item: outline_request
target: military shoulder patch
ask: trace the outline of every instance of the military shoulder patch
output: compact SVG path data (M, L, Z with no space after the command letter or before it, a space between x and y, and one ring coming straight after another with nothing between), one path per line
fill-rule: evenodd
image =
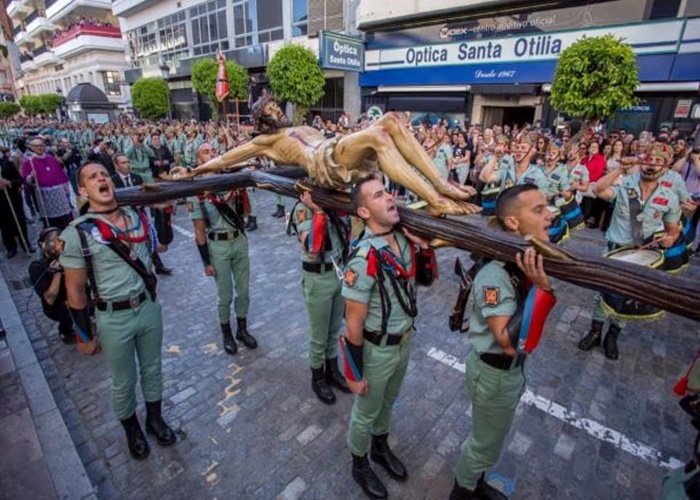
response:
M55 247L56 253L61 254L62 254L65 247L65 241L59 238L56 238L54 245Z
M188 212L191 213L194 211L194 205L192 201L187 201L186 204Z
M486 306L495 306L499 304L500 300L500 287L483 287L483 296L484 302Z
M304 223L307 217L307 211L304 209L302 209L297 211L296 216L299 223Z
M344 281L345 285L349 287L353 287L356 283L358 278L358 273L353 269L349 267L347 267L344 274Z

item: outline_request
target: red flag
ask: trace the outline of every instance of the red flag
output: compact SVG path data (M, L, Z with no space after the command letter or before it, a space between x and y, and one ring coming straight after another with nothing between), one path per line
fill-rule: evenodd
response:
M218 101L221 102L229 95L229 86L226 69L224 54L220 52L218 59L218 68L216 85L215 90L215 95Z

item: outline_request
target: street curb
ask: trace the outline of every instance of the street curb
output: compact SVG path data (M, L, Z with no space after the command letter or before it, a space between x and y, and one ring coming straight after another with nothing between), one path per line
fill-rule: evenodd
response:
M77 499L96 498L95 489L91 483L53 396L11 295L4 276L0 281L0 303L4 328L7 332L6 340L28 401L34 425L58 498L64 499Z

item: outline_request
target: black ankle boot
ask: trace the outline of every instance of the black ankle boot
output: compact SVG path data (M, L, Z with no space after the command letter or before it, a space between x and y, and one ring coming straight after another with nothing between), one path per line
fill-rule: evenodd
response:
M379 436L372 436L371 453L371 457L372 461L384 467L389 475L394 479L398 481L405 481L407 478L407 472L403 464L393 453L388 444L388 434L384 434Z
M345 378L338 367L338 358L337 357L326 360L325 367L325 375L327 383L341 391L347 393L351 392L348 386Z
M320 401L326 404L332 404L336 402L336 398L330 387L327 383L324 374L323 368L318 368L316 369L312 368L312 389Z
M579 341L578 346L579 350L588 351L592 349L592 348L601 344L602 331L603 325L602 321L593 320L591 324L591 328L586 336Z
M248 231L253 231L257 229L258 228L257 223L256 216L249 216L245 228Z
M156 274L171 275L173 269L165 267L158 253L153 251L152 255L152 259Z
M143 460L148 457L150 450L149 446L140 426L136 413L135 413L130 417L120 421L125 430L129 450L132 457L137 460Z
M479 499L500 500L508 500L508 497L499 490L495 488L485 481L483 472L477 483L476 487L474 491L474 497Z
M162 401L159 400L154 402L146 402L147 413L146 428L147 433L155 435L156 438L159 445L164 446L168 446L174 444L177 439L175 434L172 430L162 418L161 409Z
M460 486L456 479L455 480L454 485L449 497L449 500L469 500L476 499L475 492L464 487Z
M357 456L353 454L353 459L352 474L353 478L361 487L368 496L373 499L385 499L388 497L387 490L371 468L368 460L367 455Z
M247 318L237 318L237 326L236 339L243 342L243 344L250 349L255 349L258 345L256 340L253 336L248 333L247 328Z
M272 214L272 217L279 218L281 218L285 216L285 214L284 205L279 205L278 203L276 211Z
M229 322L225 323L221 323L221 327L223 338L223 345L226 353L230 355L234 355L237 353L238 349L237 345L234 339L230 324Z
M607 359L613 360L617 360L619 357L619 355L617 343L617 339L620 332L620 328L615 325L611 324L604 339L603 344L604 352Z

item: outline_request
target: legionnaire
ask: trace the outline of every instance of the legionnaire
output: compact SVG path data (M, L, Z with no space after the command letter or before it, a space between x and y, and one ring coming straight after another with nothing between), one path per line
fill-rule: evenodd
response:
M560 197L568 196L568 192L571 188L569 180L569 173L566 166L562 161L562 151L558 145L551 141L547 151L545 164L543 166L543 172L547 180L547 196L550 201Z
M140 460L148 457L149 447L137 418L135 388L137 376L136 358L138 358L142 389L147 411L146 430L155 436L160 445L167 446L176 442L176 436L161 416L162 384L161 350L163 330L160 304L156 300L156 281L151 269L150 255L156 243L154 231L148 224L145 214L132 208L120 208L115 198L115 189L107 170L98 163L87 163L78 170L79 194L90 204L88 213L74 221L62 232L61 239L65 244L59 261L64 269L68 303L75 327L79 351L89 356L104 350L112 381L112 402L114 411L125 429L129 450L133 458ZM92 331L86 285L89 281L94 301L97 337Z
M347 256L350 225L349 221L345 222L335 211L323 209L314 202L310 193L303 193L293 212L291 221L302 247L302 290L309 320L310 333L309 348L309 359L312 375L312 389L322 403L331 404L337 400L330 386L334 386L343 392L350 392L344 377L338 367L338 341L344 309L341 287L342 267Z
M640 247L649 243L662 223L666 234L656 242L663 248L671 247L680 234L679 222L681 214L678 197L672 191L659 182L665 167L670 163L671 158L668 146L663 144L655 144L639 162L640 172L625 176L619 184L614 184L626 171L635 166L628 160L623 161L619 167L609 172L596 183L594 190L596 196L606 201L615 202L610 226L606 233L607 252L625 247ZM608 316L602 304L602 295L596 294L592 322L589 333L581 339L578 345L579 349L588 351L601 343L603 326ZM616 360L619 356L617 339L626 324L624 320L610 316L610 326L603 342L605 356L609 359Z
M392 478L402 481L407 479L406 469L390 448L387 441L393 404L397 399L408 364L411 339L414 329L414 319L417 313L415 283L430 285L437 271L434 252L428 248L428 243L404 230L403 234L396 227L400 220L394 198L385 190L383 182L372 175L360 180L352 190L353 207L366 224L365 232L345 269L342 293L346 301L346 337L341 337L345 360L345 374L351 389L355 394L349 429L348 442L353 457L352 476L371 498L387 498L387 490L370 466L367 455L371 440L371 459L383 466Z
M247 331L247 318L249 307L249 282L250 268L248 243L244 227L242 198L235 189L226 192L209 193L188 200L188 206L195 231L195 239L206 274L215 278L218 295L218 315L222 331L224 350L231 355L236 354L238 349L230 325L230 307L233 300L237 323L236 339L243 342L249 349L257 348L257 340ZM217 155L210 143L202 143L197 152L197 164L202 165ZM235 302L233 296L234 286L236 291Z
M151 159L155 157L153 150L148 146L144 144L144 136L140 133L132 135L132 145L126 149L125 153L130 163L132 171L137 174L140 175L145 183L151 183L153 180L153 174L151 168Z
M548 315L556 302L550 281L544 270L542 257L536 255L534 248L529 248L523 253L516 256L517 266L493 260L485 263L475 276L471 292L474 308L469 320L470 328L468 334L472 347L466 361L466 381L472 404L472 426L456 467L456 480L449 500L490 499L506 499L504 495L487 483L484 478L485 472L496 463L509 430L520 398L525 389L524 366L527 354L533 351L540 338ZM529 235L547 242L552 218L545 196L533 185L518 185L502 192L497 200L496 221L502 230L524 236Z
M493 155L480 174L479 179L486 184L499 184L502 191L515 185L524 184L534 184L545 194L548 188L548 182L546 177L542 170L533 160L537 152L535 147L524 142L517 145L517 148L511 152L515 164L501 164L501 160L507 152L504 144L498 144Z

